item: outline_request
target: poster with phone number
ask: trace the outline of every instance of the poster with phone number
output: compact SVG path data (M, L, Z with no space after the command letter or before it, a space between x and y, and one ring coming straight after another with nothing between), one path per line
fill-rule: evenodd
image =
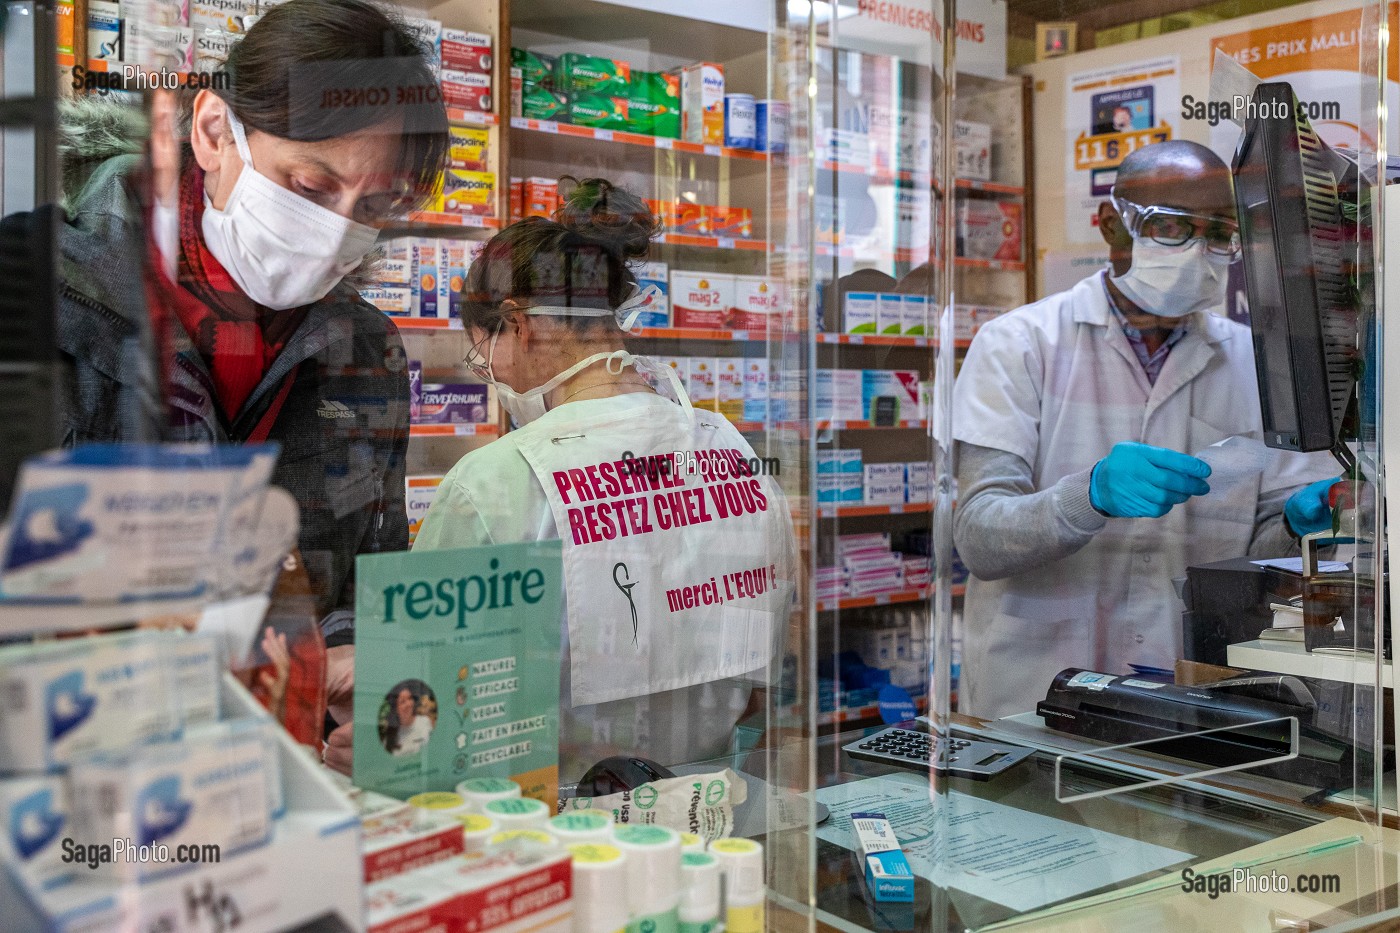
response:
M1179 123L1179 60L1175 55L1105 67L1069 76L1065 112L1066 166L1065 205L1068 242L1080 244L1102 243L1097 224L1097 206L1108 198L1120 163L1134 150L1172 138Z

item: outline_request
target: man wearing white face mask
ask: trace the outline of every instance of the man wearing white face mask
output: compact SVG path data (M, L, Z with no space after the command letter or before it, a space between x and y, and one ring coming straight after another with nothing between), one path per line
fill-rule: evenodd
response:
M591 765L614 754L639 754L665 765L709 759L727 753L736 725L764 680L786 614L796 550L787 502L773 478L753 472L754 450L721 415L693 409L670 367L626 351L623 336L646 301L628 264L644 256L658 223L641 200L599 179L580 182L554 220L531 217L493 236L468 271L461 316L475 343L467 365L492 385L518 429L462 458L444 479L415 539L414 550L562 539L565 581L560 729L560 779L576 783Z
M1194 143L1176 141L1144 147L1122 162L1110 200L1100 206L1099 223L1112 265L1068 290L1003 316L978 332L955 385L953 425L960 495L954 525L955 544L969 571L960 710L988 718L1032 710L1060 669L1076 666L1118 675L1131 663L1169 668L1181 654L1181 604L1171 584L1190 565L1252 554L1278 556L1296 549L1296 535L1318 530L1331 519L1323 500L1337 469L1326 454L1267 453L1263 469L1212 477L1210 465L1192 454L1230 437L1263 437L1250 330L1221 316L1228 266L1241 252L1228 169L1211 151Z

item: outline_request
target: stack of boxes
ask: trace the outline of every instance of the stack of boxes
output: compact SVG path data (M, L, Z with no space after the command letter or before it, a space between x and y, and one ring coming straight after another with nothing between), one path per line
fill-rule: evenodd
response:
M854 449L819 450L817 462L817 500L819 505L897 505L932 502L932 466L926 461L876 463L864 463L862 451Z
M871 420L880 399L893 399L896 422L927 419L926 396L919 372L912 370L818 369L816 373L816 416L818 420L843 422Z
M459 306L468 268L484 244L478 241L413 237L391 240L386 244L384 258L377 268L377 280L373 286L361 289L361 296L389 316L446 319L459 317Z
M775 377L775 362L764 357L691 357L665 356L657 358L660 362L672 367L695 408L716 411L732 421L762 422L768 419L783 420L788 417L790 393L783 392L783 381Z
M931 304L925 295L867 292L849 292L842 296L841 332L848 334L921 336L933 333L935 323L931 318Z
M892 551L889 533L837 535L834 544L834 564L818 568L816 574L816 598L821 601L884 595L927 586L931 583L931 564L928 557Z
M785 101L754 100L752 95L727 94L723 64L707 62L695 63L667 72L641 71L622 59L571 52L556 56L519 48L511 49L512 116L569 123L596 129L624 131L708 145L753 149L776 153L786 151L788 112Z

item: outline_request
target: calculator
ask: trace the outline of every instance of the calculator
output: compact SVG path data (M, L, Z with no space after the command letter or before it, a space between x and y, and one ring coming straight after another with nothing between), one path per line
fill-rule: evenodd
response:
M941 737L901 724L881 731L843 746L843 750L852 758L915 770L928 771L934 746L938 746L938 771L951 776L987 781L1032 755L1033 750L995 742L953 737Z

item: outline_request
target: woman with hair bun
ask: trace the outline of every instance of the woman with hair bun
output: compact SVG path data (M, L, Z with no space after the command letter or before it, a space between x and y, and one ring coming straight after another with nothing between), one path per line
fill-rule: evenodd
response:
M755 453L735 428L715 412L694 410L671 367L627 351L624 337L653 296L642 291L630 264L645 257L658 224L642 200L600 178L578 182L554 219L530 218L508 227L490 240L468 272L461 314L473 342L468 366L494 388L517 429L462 458L443 481L414 543L417 550L561 539L565 582L560 732L560 779L577 783L590 765L613 754L641 755L666 765L727 754L735 725L765 680L777 634L785 623L796 551L787 504L775 481L754 471Z

